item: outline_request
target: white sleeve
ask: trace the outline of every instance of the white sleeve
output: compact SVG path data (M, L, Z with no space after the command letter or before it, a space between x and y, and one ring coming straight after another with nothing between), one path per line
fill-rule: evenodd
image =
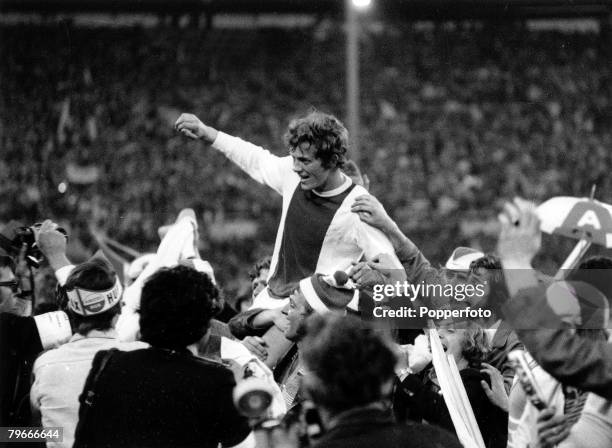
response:
M370 260L382 253L389 254L391 257L394 265L399 269L404 269L403 266L397 257L393 248L392 244L383 232L363 222L357 218L357 245L363 250L366 259Z
M271 153L267 150L236 137L231 136L220 131L212 146L221 152L255 180L270 187L282 195L283 193L283 186L288 177L294 174L292 170L292 162L291 157L279 157Z
M59 346L67 342L72 337L72 331L69 319L66 313L62 311L54 311L34 316L34 319L41 342L41 344L44 350Z
M176 265L185 253L186 248L194 245L194 237L198 224L190 217L186 216L171 226L159 245L157 252L135 281L125 289L123 296L124 305L115 326L119 340L123 342L131 342L138 339L139 329L139 315L140 301L142 289L147 279L161 267L171 267Z
M66 282L68 277L74 268L76 266L71 264L67 265L60 268L55 271L55 275L57 279L60 286L64 286Z
M159 245L156 255L148 264L136 280L131 285L126 288L123 297L124 302L130 309L135 311L140 308L140 296L142 288L147 279L161 267L171 267L178 264L186 246L193 245L194 237L197 225L190 217L185 217L171 226Z
M37 370L38 370L35 364L33 371L32 376L34 380L30 389L30 404L32 409L36 410L40 410L41 402L41 396L39 386L39 380L38 375L36 375Z

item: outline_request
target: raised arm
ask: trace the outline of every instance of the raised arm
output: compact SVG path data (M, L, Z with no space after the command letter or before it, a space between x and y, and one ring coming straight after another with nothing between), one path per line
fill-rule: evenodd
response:
M413 242L400 230L398 226L388 214L381 203L373 195L363 195L356 198L351 210L356 213L363 222L383 233L392 245L396 255L405 270L408 282L417 283L421 281L434 281L439 279L440 275L439 271L431 265L427 259Z
M283 188L288 178L295 176L292 170L292 162L290 157L278 157L263 148L219 131L203 123L194 114L182 114L175 123L175 129L190 138L196 140L201 140L223 153L227 157L255 180L272 188L280 194L284 193Z
M612 399L612 344L604 341L596 341L579 336L564 328L562 322L548 304L546 298L546 285L539 285L536 273L531 267L531 261L541 247L541 234L534 204L517 198L512 202L505 205L504 212L500 215L501 229L498 245L498 250L502 263L508 290L512 298L503 308L504 319L513 325L521 341L540 365L563 384L572 385L594 393L608 399Z
M586 391L590 391L607 399L612 399L612 344L605 341L597 341L580 336L566 329L562 329L562 323L546 302L546 287L541 286L520 291L504 308L504 318L514 325L518 336L530 353L543 368L563 384L571 385Z

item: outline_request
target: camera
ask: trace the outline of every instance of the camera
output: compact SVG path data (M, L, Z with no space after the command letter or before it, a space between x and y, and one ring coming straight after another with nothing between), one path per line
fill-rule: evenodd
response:
M25 256L27 264L33 268L38 268L44 257L36 242L36 236L42 224L38 222L32 226L23 226L12 220L3 230L0 236L0 245L6 252L9 256L15 259L19 256L21 250L24 245L26 246ZM67 239L67 233L65 229L57 226L56 230L63 234Z

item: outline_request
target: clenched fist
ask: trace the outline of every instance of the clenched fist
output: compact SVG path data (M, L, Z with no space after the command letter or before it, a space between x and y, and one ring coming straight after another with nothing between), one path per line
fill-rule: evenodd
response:
M215 140L218 134L217 130L204 124L198 117L192 114L182 113L175 123L175 129L192 139L201 139L210 144Z

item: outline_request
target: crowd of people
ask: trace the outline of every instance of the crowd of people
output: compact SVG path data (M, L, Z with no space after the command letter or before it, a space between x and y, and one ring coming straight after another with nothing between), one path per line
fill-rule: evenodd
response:
M1 290L2 426L41 428L50 431L42 440L49 446L228 446L277 448L370 446L467 447L608 447L612 441L609 332L612 257L588 256L569 273L553 278L533 269L532 262L543 246L540 219L535 203L519 198L506 202L500 215L495 253L484 253L473 248L457 247L444 267L436 268L366 187L366 178L348 160L349 134L335 116L315 110L291 121L283 137L290 155L276 156L264 148L214 128L191 113L181 113L173 127L182 137L221 153L252 178L282 197L282 212L271 257L257 262L250 272L252 294L237 313L224 302L217 285L219 270L214 260L202 260L199 249L199 222L193 209L182 209L174 223L159 230L158 251L135 260L123 282L102 250L76 266L68 257L66 231L49 219L33 229L10 222L0 233ZM444 313L435 319L376 320L376 309L394 310L426 307ZM36 273L41 266L53 272L56 283L54 297L46 297L44 313L37 305ZM410 300L394 289L381 299L373 293L401 283L441 287L423 290ZM598 225L586 209L578 227L586 231ZM469 296L440 293L450 287L454 292L479 291ZM464 312L472 309L485 310L475 316Z
M563 278L541 269L565 257L570 237L549 248L543 238L535 202L558 194L583 196L596 183L597 197L606 198L612 188L607 177L610 115L607 49L600 35L529 32L517 25L492 29L485 25L373 28L364 33L363 102L364 130L352 137L338 117L321 111L338 109L341 50L338 32L323 21L315 30L226 31L191 29L80 29L69 24L3 27L3 56L12 69L3 74L1 120L3 155L0 180L0 214L42 223L31 227L12 221L0 228L0 427L46 428L49 447L189 446L282 448L388 446L509 448L612 447L610 311L612 258L605 255L583 256ZM144 253L120 272L92 235L100 230ZM587 209L577 229L590 238L602 223ZM363 153L360 167L350 160L350 141L359 138ZM400 284L424 286L410 301L395 288ZM441 312L442 318L414 317L422 307ZM249 291L237 292L238 279L249 276ZM318 108L288 121L288 117L313 104ZM404 312L399 318L376 319L383 312ZM248 262L263 255L247 272Z
M79 247L92 248L88 227L111 231L117 240L145 251L153 247L156 230L174 210L190 205L201 216L207 236L201 248L222 263L225 285L235 292L249 265L268 252L275 224L277 204L220 158L195 152L168 127L181 110L191 110L231 132L283 154L281 131L291 117L313 107L343 115L344 38L335 24L324 21L312 29L209 30L163 26L156 28L82 28L69 23L2 25L2 74L0 119L2 124L1 217L16 217L31 223L40 216L54 216L62 225L73 225L71 248L80 259ZM493 249L495 215L490 206L501 198L518 194L539 200L559 194L587 195L594 183L603 199L611 192L605 168L609 164L610 130L610 87L609 46L605 38L594 32L529 31L519 24L419 28L415 25L387 24L363 31L361 63L362 99L361 164L371 180L371 190L435 261L442 262L454 243ZM559 259L547 247L544 254Z

